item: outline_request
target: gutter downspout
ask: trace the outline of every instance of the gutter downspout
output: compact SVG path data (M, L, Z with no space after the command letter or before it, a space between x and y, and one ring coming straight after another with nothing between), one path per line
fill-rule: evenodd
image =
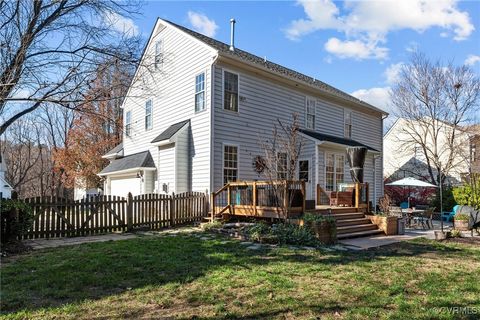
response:
M214 188L214 158L215 154L214 145L215 147L214 140L214 124L215 102L215 66L217 62L219 56L217 51L216 55L212 57L211 69L211 73L210 104L210 159L210 184L207 196L208 196L208 201L210 200L209 193L213 192Z

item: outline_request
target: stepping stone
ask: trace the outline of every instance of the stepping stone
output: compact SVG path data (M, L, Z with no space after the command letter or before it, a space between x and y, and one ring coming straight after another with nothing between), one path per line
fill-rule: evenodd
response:
M316 249L317 248L307 246L303 246L302 249L311 251L315 251Z
M250 242L240 242L241 245L248 245L246 246L251 245L254 243Z
M348 249L343 246L339 245L335 245L335 246L330 247L334 249L334 250L341 251L347 251Z
M211 240L211 238L209 237L200 237L200 239L205 241L206 240Z
M287 247L291 250L298 250L301 248L294 246L289 246Z
M246 247L246 249L253 250L258 250L262 248L262 245L258 244L253 244L253 245Z

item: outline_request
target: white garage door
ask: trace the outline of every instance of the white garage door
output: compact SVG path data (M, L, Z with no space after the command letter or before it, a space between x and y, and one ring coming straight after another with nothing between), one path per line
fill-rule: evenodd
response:
M141 180L135 176L131 177L117 178L112 178L111 183L111 195L126 197L130 191L133 196L141 194L140 193Z

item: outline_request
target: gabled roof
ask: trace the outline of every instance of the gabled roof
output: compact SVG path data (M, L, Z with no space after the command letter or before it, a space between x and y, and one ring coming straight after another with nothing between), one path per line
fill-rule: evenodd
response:
M329 93L358 104L370 109L386 114L388 113L380 109L334 87L314 78L301 73L278 64L269 61L263 58L237 48L236 46L234 51L229 50L230 46L222 42L209 37L167 20L161 19L204 43L218 51L222 55L228 57L233 57L245 62L251 63L260 67L262 67L272 72L291 79L294 80L303 82Z
M110 157L115 156L122 152L123 150L123 143L121 143L119 144L110 150L105 154L101 157Z
M347 146L358 146L365 147L369 150L377 152L379 152L380 151L354 140L341 137L324 134L314 131L299 129L300 132L310 137L319 141L324 141L342 145Z
M152 168L156 168L152 157L149 151L145 151L138 153L129 155L118 159L112 160L110 164L101 171L98 175L105 175L110 174L116 172L139 168L139 169Z
M186 120L173 124L166 129L158 136L153 140L152 139L151 143L157 143L165 140L169 140L173 136L182 128L190 122L190 120Z

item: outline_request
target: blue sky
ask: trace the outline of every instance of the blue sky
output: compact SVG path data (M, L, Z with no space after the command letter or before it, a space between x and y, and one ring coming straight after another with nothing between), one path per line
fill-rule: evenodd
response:
M162 1L150 1L145 3L142 9L143 15L134 18L132 28L147 38L157 17L164 18L211 36L223 42L229 42L229 19L234 17L236 21L236 46L243 49L321 80L387 110L388 88L400 64L407 61L411 50L417 49L431 58L462 64L468 63L480 76L480 1L435 0L426 2L418 0L388 1L320 1L266 1L262 2L248 1L237 2L221 1L206 2Z

